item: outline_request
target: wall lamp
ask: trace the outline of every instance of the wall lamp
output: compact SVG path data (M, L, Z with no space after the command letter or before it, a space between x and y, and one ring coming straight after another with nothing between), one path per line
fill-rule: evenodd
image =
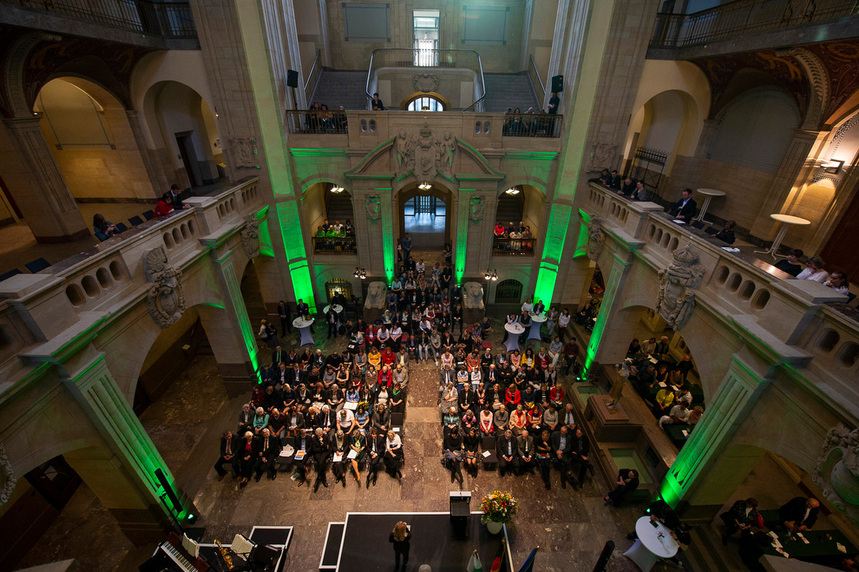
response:
M492 270L491 272L488 268L484 274L484 276L485 280L490 281L488 280L497 281L498 279L497 270Z
M845 161L841 160L831 160L827 162L820 165L826 173L831 174L838 174L841 170L843 166Z

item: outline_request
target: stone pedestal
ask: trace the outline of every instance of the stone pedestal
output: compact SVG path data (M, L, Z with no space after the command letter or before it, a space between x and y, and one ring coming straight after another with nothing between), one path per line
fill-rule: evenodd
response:
M592 395L588 400L585 412L585 419L594 424L594 435L600 442L623 442L634 441L641 428L639 424L633 424L620 403L612 408L607 405L613 400L609 395Z

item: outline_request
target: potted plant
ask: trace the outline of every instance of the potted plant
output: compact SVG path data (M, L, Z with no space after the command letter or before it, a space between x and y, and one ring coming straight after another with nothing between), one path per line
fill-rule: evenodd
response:
M487 525L488 531L492 534L498 534L502 529L503 525L511 522L513 515L518 511L518 500L513 497L509 492L496 490L483 497L481 504L482 515L481 522Z

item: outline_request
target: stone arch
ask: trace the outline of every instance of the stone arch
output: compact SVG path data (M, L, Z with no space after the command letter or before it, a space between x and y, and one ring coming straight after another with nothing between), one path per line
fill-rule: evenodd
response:
M432 187L428 190L422 190L418 188L419 182L415 180L403 185L394 191L396 199L396 215L397 224L393 234L400 239L405 233L405 204L409 199L420 196L432 196L444 202L446 206L445 219L444 242L452 244L455 240L453 221L459 207L456 189L451 188L448 182L438 176L434 181L430 181ZM418 250L422 249L416 244L413 248Z
M813 52L801 47L795 47L790 50L790 55L799 63L805 74L810 85L808 106L805 112L805 118L802 125L802 129L809 130L819 130L825 118L823 115L828 105L830 98L830 78L825 64Z
M642 105L633 123L638 126L638 139L637 146L657 149L667 152L669 157L665 172L670 173L677 156L694 156L697 139L704 123L699 104L690 92L680 89L666 89L655 94Z
M32 33L23 36L9 49L3 63L5 80L2 87L7 113L12 117L26 117L32 115L32 98L27 95L24 75L26 63L31 51L40 43L46 41L55 41L53 36L41 33Z

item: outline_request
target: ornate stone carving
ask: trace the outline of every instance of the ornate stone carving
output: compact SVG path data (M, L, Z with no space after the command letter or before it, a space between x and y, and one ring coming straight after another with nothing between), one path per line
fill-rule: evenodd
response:
M698 289L706 269L699 263L699 256L691 250L691 242L686 247L676 250L673 256L674 260L668 268L659 272L660 288L656 304L656 311L666 322L669 328L680 329L688 321L695 306L695 295L692 290Z
M803 125L803 129L818 130L823 120L823 113L830 101L830 81L827 67L819 57L805 48L793 48L788 52L800 65L808 79L811 89L809 105Z
M615 159L617 151L617 145L606 143L595 143L592 147L590 161L588 169L594 171L599 171L604 168L610 168Z
M469 217L471 220L476 222L482 220L485 210L485 198L475 195L471 195L469 202Z
M430 92L437 91L440 81L439 76L434 74L418 74L413 76L413 84L415 91L425 92Z
M450 178L452 173L454 160L457 148L457 141L450 133L446 133L441 137L434 137L432 132L426 124L421 130L419 136L401 131L397 136L394 147L396 153L397 173L400 178L411 173L417 178L423 180L432 180L438 173Z
M181 272L170 265L163 247L159 247L145 252L143 261L144 265L144 271L148 281L152 283L148 292L147 303L150 314L155 322L163 329L176 322L184 312L186 308L183 290L180 282Z
M2 445L0 445L0 506L7 503L16 485L17 481L11 464Z
M385 283L380 281L374 281L369 284L367 296L363 307L368 310L375 309L384 309L385 307L387 292L387 287Z
M370 195L365 198L365 209L368 219L377 220L381 217L381 199L379 195Z
M606 238L606 234L602 229L603 220L599 217L593 215L587 234L588 234L587 253L588 258L594 261L597 261L603 249Z
M255 215L251 214L246 217L246 224L241 233L242 244L245 252L251 259L256 258L260 253L259 228L259 223L257 220Z
M854 524L859 524L859 505L857 501L859 497L859 429L851 429L841 423L830 429L824 441L812 478L822 491L824 496L837 508L848 516Z
M257 153L256 138L237 137L228 139L230 148L233 152L233 159L237 168L260 168L257 162Z
M474 309L483 310L485 309L484 300L484 291L482 285L476 282L467 282L463 285L462 292L462 303L463 309Z

